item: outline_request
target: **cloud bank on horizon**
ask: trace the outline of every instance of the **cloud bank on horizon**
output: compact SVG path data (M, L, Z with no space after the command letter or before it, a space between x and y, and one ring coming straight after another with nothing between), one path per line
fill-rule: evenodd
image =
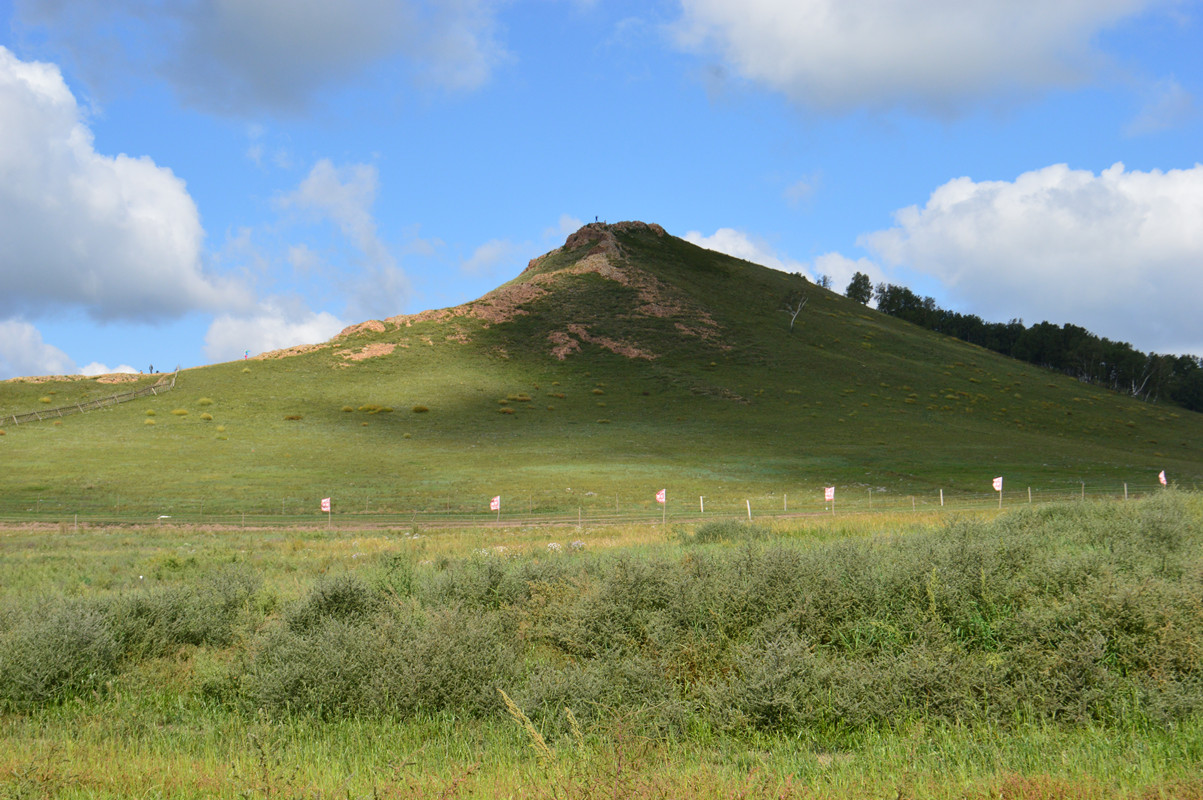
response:
M813 279L824 273L841 290L856 271L938 295L941 304L996 320L1072 322L1145 350L1203 353L1203 326L1191 300L1203 294L1203 172L1198 153L1203 68L1194 53L1200 3L1194 0L907 0L667 0L645 3L348 0L175 2L14 0L0 56L0 376L129 370L132 362L201 364L328 338L350 323L474 299L551 247L598 207L660 223L697 244Z

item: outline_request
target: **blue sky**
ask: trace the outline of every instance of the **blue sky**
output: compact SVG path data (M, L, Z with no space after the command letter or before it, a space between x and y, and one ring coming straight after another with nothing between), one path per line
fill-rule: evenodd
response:
M708 247L814 278L827 274L841 291L855 270L934 296L943 305L994 321L1071 322L1147 351L1203 354L1203 2L1185 0L446 0L0 0L0 377L197 366L330 337L349 324L470 301L510 278L585 221L641 219Z

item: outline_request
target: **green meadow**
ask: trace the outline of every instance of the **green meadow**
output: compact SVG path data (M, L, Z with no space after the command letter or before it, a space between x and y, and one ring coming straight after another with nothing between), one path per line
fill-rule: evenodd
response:
M1080 501L943 517L901 514L780 521L764 525L728 520L697 525L344 531L103 527L75 532L24 526L0 531L0 797L679 797L1189 798L1203 795L1203 603L1203 499L1172 489L1141 501Z
M1142 402L919 329L789 275L700 249L641 224L618 224L578 235L484 298L460 308L369 322L321 345L179 372L173 390L81 414L54 412L158 381L7 380L0 392L0 797L290 797L1203 798L1203 416L1161 403ZM808 298L792 329L783 303Z
M595 242L555 251L494 293L461 309L380 322L299 354L242 361L181 371L174 391L97 411L19 425L0 422L1 513L6 519L147 521L162 515L193 522L290 517L318 522L318 500L332 496L336 514L487 514L489 498L501 494L505 511L548 515L656 513L654 492L667 487L670 513L687 514L705 503L715 511L772 510L823 511L822 486L838 486L837 501L899 507L955 498L988 502L992 477L1005 476L1004 501L1060 496L1149 492L1162 468L1181 487L1197 486L1203 477L1203 415L1140 401L919 329L789 275L701 249L648 228L613 231L621 255L610 260L625 273L598 272ZM84 380L0 383L0 416L72 405L127 388ZM809 299L792 330L781 302L794 291ZM568 343L564 359L555 357L556 343Z

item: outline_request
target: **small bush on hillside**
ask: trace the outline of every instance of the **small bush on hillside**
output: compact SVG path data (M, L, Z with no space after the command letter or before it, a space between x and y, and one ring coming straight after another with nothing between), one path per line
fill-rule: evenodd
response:
M206 406L213 405L214 401L210 398L206 397L202 397L197 400L197 404L201 406Z
M498 413L510 415L514 414L515 410L511 407L506 406L498 409Z
M172 409L171 414L173 415L182 417L188 415L189 411L183 408Z
M425 413L429 411L428 407L424 405L416 405L412 407L412 413Z
M152 426L156 424L156 420L152 418L147 418L144 420L144 424Z
M302 415L294 414L286 415L283 419L287 421L297 421L302 419Z
M200 419L204 421L212 421L213 417L210 413L205 412L200 415Z
M52 402L52 398L48 396L44 396L39 398L39 402L45 404L49 404Z
M341 407L341 411L344 412L352 412L356 409L349 405L345 405Z
M154 409L148 409L146 412L146 416L151 417L156 416L156 413Z

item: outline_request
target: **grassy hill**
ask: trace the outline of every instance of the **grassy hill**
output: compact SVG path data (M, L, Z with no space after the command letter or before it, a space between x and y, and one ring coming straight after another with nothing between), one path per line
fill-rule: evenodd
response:
M919 329L789 275L702 249L641 223L587 226L496 291L462 307L363 323L324 344L180 372L175 391L86 414L16 426L0 422L0 513L133 511L143 513L309 513L328 495L340 511L480 510L498 493L509 511L654 507L653 492L667 486L671 507L694 508L703 494L710 510L745 502L815 506L823 485L841 486L840 497L935 497L935 492L989 494L990 478L1003 474L1009 489L1031 486L1040 492L1153 488L1160 468L1185 487L1203 481L1203 415L1133 400ZM93 380L0 383L0 416L68 404L118 391ZM792 330L780 302L795 290L810 298Z

